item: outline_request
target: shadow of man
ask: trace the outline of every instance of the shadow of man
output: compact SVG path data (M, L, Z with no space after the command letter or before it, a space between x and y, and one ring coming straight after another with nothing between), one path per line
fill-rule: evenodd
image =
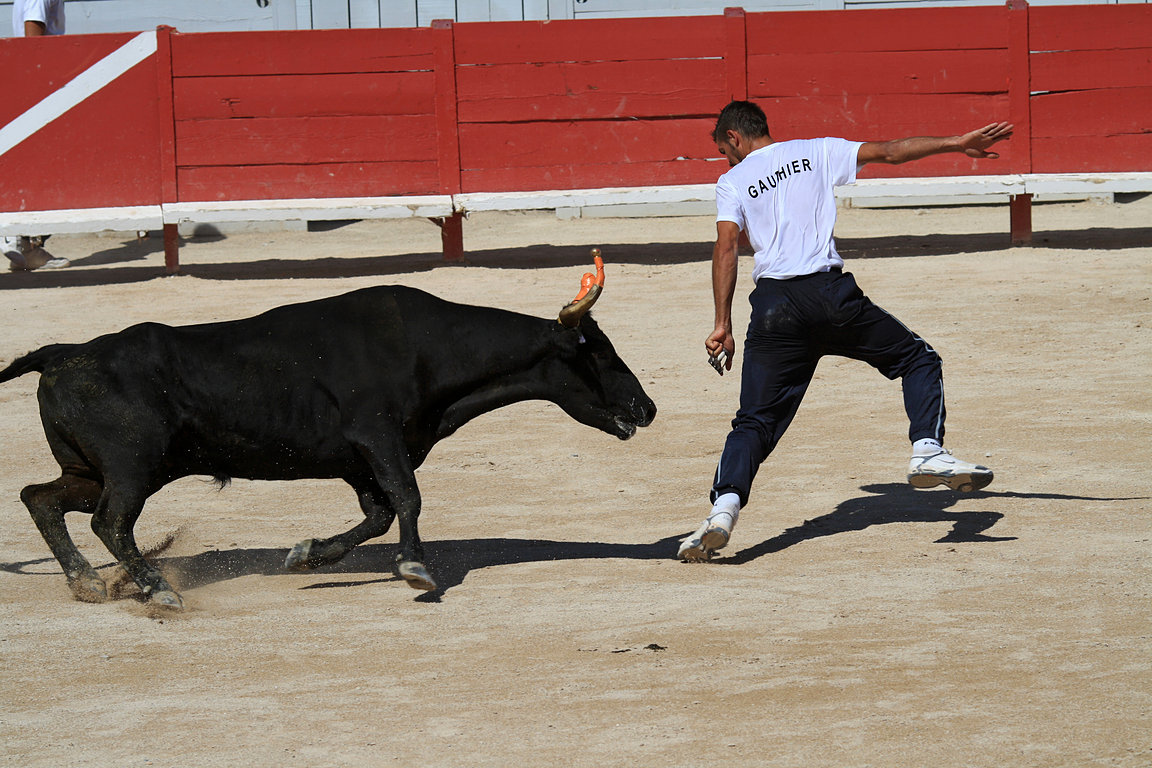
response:
M837 505L833 512L807 521L757 545L741 550L730 556L715 558L716 563L734 565L746 563L764 555L775 553L807 540L848 532L863 530L872 526L897 523L951 523L952 528L935 543L977 542L995 542L1016 540L1015 536L993 536L986 533L1004 516L1000 513L988 511L949 511L958 500L975 500L999 498L1074 500L1116 500L1058 494L980 491L966 494L943 490L921 491L902 483L863 485L861 490L871 495L849 499Z

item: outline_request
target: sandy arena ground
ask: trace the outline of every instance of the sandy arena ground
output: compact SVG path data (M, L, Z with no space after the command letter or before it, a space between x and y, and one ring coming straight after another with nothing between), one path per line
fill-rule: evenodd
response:
M1114 204L1070 203L1036 206L1034 247L1007 247L1007 207L843 211L838 233L849 266L871 297L927 338L945 358L951 449L995 468L996 480L985 492L914 491L904 484L908 449L899 386L856 362L826 359L791 430L765 467L724 559L690 566L673 560L676 545L707 512L705 493L738 396L738 376L718 377L706 364L702 343L711 328L710 218L558 220L549 213L477 216L464 225L470 264L446 265L439 258L439 231L427 221L362 222L318 232L250 232L184 242L182 277L162 278L161 242L54 236L49 249L76 262L71 270L0 275L0 362L50 342L78 342L146 319L181 324L247 316L274 306L390 281L453 298L551 317L575 291L593 245L603 246L609 279L595 315L661 409L654 424L626 443L579 425L550 404L524 403L480 418L437 447L420 471L429 566L443 589L425 596L391 574L396 530L327 569L299 575L282 571L286 550L299 540L347 530L359 516L351 489L336 481L236 482L222 492L202 477L180 480L151 499L136 529L146 547L174 538L157 560L182 591L189 610L176 615L154 611L131 592L101 606L76 602L18 497L21 487L57 476L38 421L35 374L0 385L0 766L749 766L910 768L1152 766L1152 482L1152 197ZM81 549L110 576L111 560L79 514L68 517ZM745 257L740 292L751 289Z

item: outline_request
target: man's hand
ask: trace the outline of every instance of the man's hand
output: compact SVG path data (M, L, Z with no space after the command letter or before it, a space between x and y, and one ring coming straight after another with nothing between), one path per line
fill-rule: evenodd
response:
M975 158L990 158L994 159L999 157L998 153L988 152L988 148L1000 141L1010 138L1014 128L1012 124L1005 122L991 124L963 135L959 139L959 145L967 156Z
M731 370L735 348L735 343L730 328L719 325L706 340L705 345L710 359L719 359L723 353L722 365L724 370ZM723 371L718 367L717 372L723 375Z

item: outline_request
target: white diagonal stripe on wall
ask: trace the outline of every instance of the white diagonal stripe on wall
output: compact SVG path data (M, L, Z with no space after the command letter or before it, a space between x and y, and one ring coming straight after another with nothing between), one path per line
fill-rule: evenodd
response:
M5 153L125 73L157 50L157 32L151 31L141 33L96 63L0 129L0 156Z

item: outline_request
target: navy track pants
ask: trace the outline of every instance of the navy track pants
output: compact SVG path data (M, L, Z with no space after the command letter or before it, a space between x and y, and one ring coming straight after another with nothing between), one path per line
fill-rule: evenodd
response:
M711 493L713 502L723 493L735 492L746 505L757 470L778 443L794 417L822 355L836 355L867 362L891 380L902 378L904 404L910 422L909 439L914 442L925 437L943 441L945 414L941 357L922 339L866 297L851 274L833 270L786 280L761 278L750 296L752 312L745 344L739 409L726 441Z

